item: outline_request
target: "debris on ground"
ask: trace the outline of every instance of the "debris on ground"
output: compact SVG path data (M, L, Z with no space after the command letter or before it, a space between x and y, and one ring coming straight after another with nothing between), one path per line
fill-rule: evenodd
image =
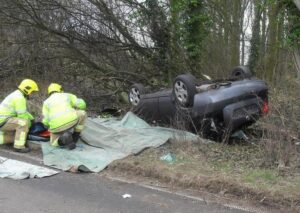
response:
M124 199L133 197L129 194L125 194L121 196L124 198Z
M174 154L168 153L164 155L159 159L161 160L171 164L176 160L176 156Z
M249 140L249 138L245 133L243 130L239 130L235 132L231 135L231 138L235 138L241 140Z

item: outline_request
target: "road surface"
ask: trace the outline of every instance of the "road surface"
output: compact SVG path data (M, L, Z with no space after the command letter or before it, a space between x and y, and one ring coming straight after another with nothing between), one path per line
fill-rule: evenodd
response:
M54 176L40 179L29 179L17 181L8 179L0 179L0 213L37 213L43 212L52 213L72 213L93 213L148 213L164 212L177 213L198 213L202 212L211 213L244 212L236 209L232 209L216 204L212 205L205 202L196 200L173 194L143 187L135 184L111 180L94 174L75 174L62 172ZM11 158L39 165L39 163L29 159L22 157L22 155L16 156L5 153L2 153L0 148L0 156ZM133 197L124 199L121 195L129 194Z

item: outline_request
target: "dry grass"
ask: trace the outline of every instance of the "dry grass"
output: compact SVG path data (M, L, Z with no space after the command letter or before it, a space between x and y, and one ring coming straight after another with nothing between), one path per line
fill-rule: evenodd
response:
M270 111L269 115L259 122L257 126L262 132L261 142L265 157L264 161L266 167L300 167L299 146L296 145L300 142L300 93L299 95L300 87L300 83L290 79L289 88L285 87L280 90L275 89L271 90L270 107Z
M179 186L187 188L204 189L210 192L220 194L226 196L232 196L245 199L250 199L266 205L271 205L279 208L283 206L293 208L300 210L300 146L296 145L300 140L300 85L292 79L288 88L274 89L270 89L270 112L268 116L258 122L251 130L252 140L253 144L247 143L241 143L228 145L219 143L193 143L185 141L184 135L182 141L173 141L157 149L148 149L139 155L129 157L124 160L116 162L109 166L109 170L116 170L141 176L154 178L174 186ZM30 103L30 107L34 112L38 116L41 112L40 107L46 96L42 94L38 94ZM176 160L171 164L165 162L159 159L167 153L171 153L176 156ZM185 130L187 127L187 123L180 123L176 122L177 128ZM6 94L11 91L6 90L1 94ZM15 88L14 85L10 85L10 88Z
M300 97L299 93L300 89L300 85L296 82L289 83L289 88L282 88L279 90L271 89L269 102L270 108L270 114L262 119L247 132L250 136L250 142L242 142L229 144L217 143L191 143L184 140L180 141L173 141L157 149L150 149L137 156L132 156L124 160L113 163L109 168L113 170L145 177L149 177L157 179L172 186L178 186L186 188L201 189L226 196L232 196L240 199L251 200L266 205L284 209L287 207L295 211L300 211L300 146L296 144L300 141ZM161 156L171 152L177 159L171 164L160 160ZM179 129L186 129L186 123L177 123Z
M154 178L159 180L172 186L178 186L186 188L200 189L204 189L210 192L219 194L257 201L262 204L275 206L273 207L287 206L291 208L300 208L300 171L293 171L289 174L283 177L277 169L266 169L260 167L263 161L263 153L259 147L251 145L225 145L213 143L209 144L201 144L189 143L185 144L176 142L164 146L158 149L150 149L137 156L132 156L124 160L113 163L109 168L110 169L141 176ZM171 164L160 160L161 156L170 152L176 156L176 160Z
M287 207L295 211L300 211L300 146L296 144L300 143L300 86L298 82L291 79L287 86L279 89L270 89L270 99L269 101L270 111L269 115L263 118L248 131L250 135L250 142L231 143L230 145L221 143L191 143L184 140L180 141L173 141L157 149L149 149L137 156L132 156L124 160L113 163L109 168L114 171L122 171L122 173L128 173L145 177L149 177L157 179L172 186L180 186L185 188L204 189L210 192L233 197L256 201L261 204L270 205L274 207L284 209ZM167 153L172 153L177 159L171 163L164 162L160 158ZM186 123L182 123L176 122L176 127L183 130L187 128Z

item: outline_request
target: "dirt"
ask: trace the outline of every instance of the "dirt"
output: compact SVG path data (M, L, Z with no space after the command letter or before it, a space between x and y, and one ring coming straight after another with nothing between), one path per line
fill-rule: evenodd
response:
M262 161L264 157L262 152L259 146L247 144L239 144L227 145L214 143L210 144L172 143L161 147L157 149L149 149L136 156L131 156L125 159L115 162L109 166L107 171L128 176L137 176L156 180L172 188L177 187L202 191L206 191L227 198L239 200L248 201L257 205L279 210L283 210L292 212L296 211L300 211L300 173L299 168L285 168L289 171L285 173L280 173L278 167L270 168L264 168ZM164 162L159 158L167 153L172 153L177 159L171 163Z
M229 144L215 143L203 143L203 141L194 142L180 141L171 141L160 147L155 149L148 149L136 155L112 163L103 173L113 177L121 176L130 180L136 179L140 182L144 182L148 185L154 183L169 189L192 190L195 194L199 193L214 202L229 202L246 206L254 206L260 209L276 211L293 212L300 212L300 162L295 160L288 166L280 167L279 162L269 165L265 164L266 160L265 151L259 142L253 140L252 143L238 141L238 142L233 141ZM176 158L171 163L161 160L161 157L169 153ZM30 155L40 157L42 152L34 148ZM13 146L4 146L3 148L10 150Z

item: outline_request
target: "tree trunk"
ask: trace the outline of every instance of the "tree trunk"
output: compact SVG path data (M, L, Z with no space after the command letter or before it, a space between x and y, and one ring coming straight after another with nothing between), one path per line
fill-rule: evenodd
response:
M224 67L227 68L231 67L231 63L229 66L230 60L230 47L229 49L230 41L229 43L230 35L229 37L230 29L230 12L231 12L227 1L222 1L223 5L224 15L223 21L225 23L223 24L224 30L224 38L223 36L224 42L224 56L226 63L223 64L227 66Z
M296 5L299 10L300 10L300 0L293 0L294 4Z
M278 5L277 3L273 3L269 8L268 14L269 24L269 30L267 40L267 44L266 63L266 75L265 77L270 81L274 80L272 78L276 68L277 60L277 50L278 52L277 43L278 21Z
M297 73L297 76L300 81L300 47L296 48L295 48L293 53L294 55L294 62ZM296 5L300 12L300 0L293 0L294 4Z
M293 53L294 57L294 62L297 73L297 76L300 81L300 49L295 49Z
M254 2L254 11L255 15L254 20L252 27L252 35L250 43L251 47L250 48L250 54L249 58L248 65L251 71L254 72L260 55L259 51L260 47L260 30L261 12L259 4L261 2L257 0L255 1Z
M233 4L232 18L231 43L231 67L233 67L239 65L240 55L240 25L241 1L234 1Z
M267 26L266 28L267 22L267 12L265 7L262 12L262 29L261 33L260 48L260 64L264 70L266 69L265 62L264 57L265 59L266 49L266 42ZM261 74L263 74L262 72ZM264 3L265 5L265 2Z

